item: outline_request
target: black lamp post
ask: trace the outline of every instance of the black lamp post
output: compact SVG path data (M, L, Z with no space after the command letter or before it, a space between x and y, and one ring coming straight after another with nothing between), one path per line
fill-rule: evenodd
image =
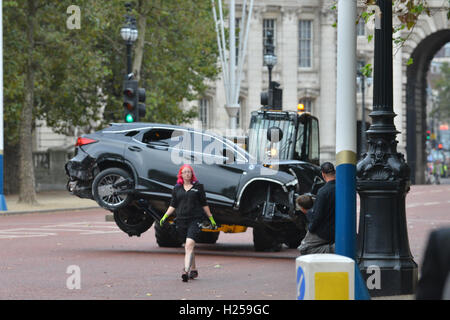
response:
M272 70L274 66L275 66L277 62L277 58L274 52L273 36L272 31L268 30L266 34L267 38L264 44L264 62L266 66L267 64L269 75L269 94L268 98L269 106L273 106L273 99L274 95L273 93L272 74Z
M132 73L131 49L133 44L136 40L138 36L138 31L136 27L136 19L130 15L131 11L131 4L126 2L125 6L127 10L127 14L125 17L126 20L125 25L121 28L120 32L123 39L126 43L127 53L127 78L130 73Z
M357 190L360 196L360 215L357 252L356 259L362 274L366 281L371 296L387 296L414 293L417 280L417 266L410 252L406 221L405 198L410 188L410 167L406 164L403 154L397 152L396 134L400 133L396 130L393 119L396 115L393 111L392 31L392 0L378 0L377 4L381 10L381 26L375 29L374 85L373 102L373 111L369 115L372 119L372 124L367 132L369 141L368 153L357 163Z

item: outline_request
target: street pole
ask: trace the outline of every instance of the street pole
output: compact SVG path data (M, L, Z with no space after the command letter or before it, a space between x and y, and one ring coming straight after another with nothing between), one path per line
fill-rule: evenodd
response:
M229 61L230 83L229 83L231 90L233 96L232 99L234 102L234 95L238 93L235 92L236 88L236 45L235 22L235 0L230 0L230 10L229 19L230 37L229 39L230 55ZM237 126L237 114L240 108L239 104L232 103L228 105L230 117L230 129L235 130Z
M417 278L417 265L414 261L410 252L406 220L405 197L410 188L410 167L406 164L403 154L397 152L396 134L400 133L396 130L393 119L396 115L393 111L392 25L392 0L378 0L377 5L380 10L380 15L376 15L374 70L373 112L369 115L372 119L372 124L367 132L369 145L367 154L357 164L357 190L360 196L360 212L357 259L361 272L365 278L371 296L388 296L408 294L414 294Z
M272 77L272 72L273 66L268 66L269 83L268 90L268 102L270 107L273 107L274 103L273 102L273 94Z
M126 79L131 72L132 74L132 43L129 39L126 44L127 56L127 70Z
M4 136L3 113L3 10L2 12L3 5L2 0L0 0L0 211L8 211L6 201L4 195L4 169L3 171L4 165Z
M273 88L272 81L272 71L274 66L275 58L274 60L275 54L275 50L273 40L273 35L271 31L268 31L267 35L267 39L265 45L265 57L269 58L271 59L267 59L266 64L268 68L268 102L269 108L272 108L274 104Z
M239 100L239 96L243 70L243 66L246 54L246 49L251 18L253 7L253 0L250 0L249 6L247 6L247 0L242 1L241 25L239 37L238 59L236 59L236 39L235 22L236 18L235 11L235 0L230 0L229 11L229 51L226 46L225 31L222 6L222 0L211 0L213 14L217 36L217 41L220 59L222 67L222 73L225 91L225 95L226 101L225 108L229 117L229 127L234 131L230 135L234 135L235 129L237 129L237 115L240 109ZM218 13L216 9L216 1L218 8ZM236 67L236 60L238 60L238 64Z
M355 260L356 242L356 188L355 184L356 146L356 87L355 83L356 69L356 2L352 0L338 0L338 25L337 30L338 34L337 53L337 95L336 118L336 190L340 190L336 194L335 223L335 253ZM355 298L359 300L368 299L368 293L355 262Z
M132 7L131 3L126 3L125 6L127 13L125 17L125 25L121 29L121 35L125 42L126 46L126 59L127 71L125 76L125 80L127 80L129 76L132 72L132 49L133 43L137 40L138 32L136 26L136 19L131 15Z

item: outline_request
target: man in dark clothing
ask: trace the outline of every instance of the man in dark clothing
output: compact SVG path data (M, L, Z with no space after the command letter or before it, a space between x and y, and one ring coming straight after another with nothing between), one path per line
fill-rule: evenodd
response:
M308 210L302 207L301 210L306 216L308 224L307 234L298 248L302 255L317 253L334 253L335 231L335 170L333 164L329 162L324 162L321 167L321 173L326 183L318 192L316 199L312 208Z
M450 227L444 227L432 231L429 236L427 245L421 270L421 277L419 280L416 293L416 299L421 300L450 300Z

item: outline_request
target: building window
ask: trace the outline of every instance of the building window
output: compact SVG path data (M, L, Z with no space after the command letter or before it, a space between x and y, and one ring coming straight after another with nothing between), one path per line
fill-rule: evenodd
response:
M300 20L299 23L299 67L310 68L312 65L312 20Z
M209 112L209 108L210 104L209 99L205 98L204 98L200 100L200 104L199 117L202 124L203 128L207 128L208 124Z
M276 49L276 26L275 19L264 19L263 22L263 55L264 57L264 52L265 44L267 40L267 34L270 30L272 32L273 38L273 43L275 47L275 51ZM263 60L263 64L265 65L264 58Z
M357 25L357 36L365 36L365 23L364 18L360 17Z
M304 111L307 112L311 113L312 111L313 100L310 98L303 98L299 100L299 104L303 104L304 106Z

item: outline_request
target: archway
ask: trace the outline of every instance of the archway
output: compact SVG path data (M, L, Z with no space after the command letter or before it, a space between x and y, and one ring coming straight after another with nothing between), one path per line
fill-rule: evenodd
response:
M414 184L421 184L425 183L425 166L426 158L425 143L426 121L426 92L427 86L426 77L432 59L439 49L445 44L450 41L450 29L445 29L433 33L422 40L414 50L411 56L414 63L407 67L406 103L407 137L407 142L406 146L407 154L407 162L411 169L411 182Z

